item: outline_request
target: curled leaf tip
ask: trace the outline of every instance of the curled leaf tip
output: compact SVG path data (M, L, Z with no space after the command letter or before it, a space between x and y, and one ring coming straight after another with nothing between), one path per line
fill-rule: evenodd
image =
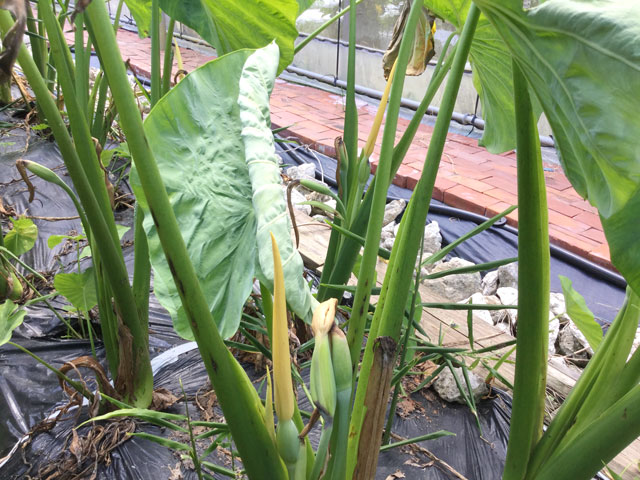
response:
M331 329L334 323L337 304L337 299L333 298L321 303L314 311L312 322L312 329L315 336L328 333Z

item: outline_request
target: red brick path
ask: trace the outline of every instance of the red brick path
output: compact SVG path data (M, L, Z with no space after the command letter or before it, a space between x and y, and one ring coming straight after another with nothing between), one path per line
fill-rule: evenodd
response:
M456 134L449 133L434 190L433 197L448 205L491 217L517 202L515 152L499 155L491 154L477 144L477 140ZM344 112L339 95L308 87L296 85L278 79L271 100L272 122L274 127L287 127L286 135L294 137L323 153L334 157L333 139L342 134ZM608 247L596 209L583 200L573 189L558 165L545 164L551 242L608 268L612 268ZM420 177L432 130L431 126L421 125L404 161L392 183L412 190ZM124 59L129 59L132 66L138 73L150 76L150 39L139 39L136 33L119 30L118 40ZM359 140L363 146L376 112L369 104L359 108ZM185 70L190 71L213 58L182 47L181 52ZM398 139L409 122L401 117L398 123ZM517 227L517 210L508 216L508 222ZM380 154L378 142L374 151L374 157ZM73 42L73 34L67 38Z

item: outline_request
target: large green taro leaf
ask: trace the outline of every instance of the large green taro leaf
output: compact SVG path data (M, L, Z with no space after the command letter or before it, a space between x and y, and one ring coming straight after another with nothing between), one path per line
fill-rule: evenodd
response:
M314 0L297 0L299 7L297 12L298 16L301 14L310 7L316 1Z
M275 152L274 138L270 128L269 98L276 74L277 63L267 61L277 55L277 45L271 44L247 59L239 85L240 93L238 100L246 162L252 186L252 201L258 224L256 234L258 249L259 270L262 281L273 291L273 257L271 243L271 232L276 236L281 257L285 280L285 286L287 301L304 319L311 310L313 299L302 281L303 266L301 258L291 241L291 230L288 213L284 203L280 179L279 159Z
M185 78L154 107L144 124L146 135L156 160L186 245L221 335L226 338L234 334L239 324L242 308L252 288L254 275L263 276L256 268L259 249L256 239L257 226L264 222L252 204L252 187L245 157L239 101L239 87L247 61L255 56L275 72L278 61L278 49L276 44L258 51L240 50L203 65ZM187 318L167 264L138 179L134 172L132 182L137 197L145 213L144 227L148 237L151 261L154 271L155 293L160 302L171 314L177 333L186 338L192 337ZM292 267L285 274L288 300L292 309L300 316L308 317L311 302L310 295L301 275L302 270ZM289 230L274 231L281 249L292 248ZM280 215L284 213L286 206L282 196L270 199ZM268 108L268 95L275 80L263 77L267 91L264 108ZM265 159L274 155L273 150L264 152Z
M515 137L513 89L511 58L510 52L501 37L485 16L481 14L468 56L472 66L472 74L473 82L482 104L482 115L485 121L485 128L480 144L492 153L499 153L515 148ZM472 0L424 0L424 4L435 14L453 25L461 33Z
M522 11L520 0L510 0L499 3L488 0L476 0L478 4L503 37L536 94L552 127L565 173L577 192L598 208L610 248L612 261L636 292L640 292L640 163L640 149L637 144L640 126L640 2L633 0L550 0L533 9Z
M124 0L135 21L138 29L138 33L140 37L147 37L149 34L151 22L151 8L152 0Z
M280 49L279 73L293 61L294 42L298 35L295 23L299 6L297 0L160 0L160 6L167 14L196 31L203 39L211 44L220 56L241 48L260 48L275 40Z

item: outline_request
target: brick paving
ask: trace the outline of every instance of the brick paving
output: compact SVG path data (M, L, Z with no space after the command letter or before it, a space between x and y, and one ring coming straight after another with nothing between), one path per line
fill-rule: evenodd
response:
M516 157L513 151L498 155L490 153L478 145L477 140L459 134L449 133L432 197L449 205L490 217L517 203L516 170ZM286 127L284 135L295 138L322 153L335 157L334 139L342 134L344 114L341 96L311 87L296 85L278 78L271 99L272 127ZM545 163L545 177L547 189L550 242L612 270L609 251L597 211L574 191L559 165ZM393 183L413 190L420 177L433 128L422 123ZM125 60L129 59L133 70L139 75L150 76L150 39L139 39L137 34L121 29L116 36ZM363 147L375 114L375 108L367 104L359 107L359 142ZM214 58L187 48L180 49L184 67L188 72ZM509 225L517 226L518 219L517 210L507 216ZM401 117L398 121L398 139L409 122ZM374 157L379 157L380 145L379 141L374 150ZM68 41L73 44L73 34L67 34ZM373 171L378 164L374 160L372 166Z

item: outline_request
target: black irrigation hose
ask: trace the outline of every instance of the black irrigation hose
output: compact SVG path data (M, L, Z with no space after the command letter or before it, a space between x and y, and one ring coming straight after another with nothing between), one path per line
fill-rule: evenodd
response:
M622 276L573 253L561 247L551 244L550 249L552 256L562 260L621 288L626 288L627 283ZM437 213L453 216L462 219L472 221L479 224L487 220L489 218L484 216L445 205L430 204L430 211ZM504 223L500 224L497 222L493 227L498 227L516 235L518 234L518 229Z
M323 75L293 66L289 66L285 70L291 73L309 78L324 83L346 89L347 84L344 80L334 79L334 75ZM484 130L485 124L484 120L474 114L465 114L457 112L453 112L451 120L463 125L471 125L477 129ZM380 100L382 96L382 92L371 88L356 84L355 89L356 93L375 99ZM401 102L401 106L416 111L418 108L419 102L412 100L403 98ZM546 147L554 147L555 143L552 137L548 136L540 136L541 146ZM439 112L439 108L434 106L429 106L426 113L428 115L437 116Z
M620 275L573 253L561 247L551 244L550 249L552 256L578 268L602 280L624 289L627 284L624 278ZM480 224L488 220L488 217L450 206L431 203L429 210L431 212L450 216ZM495 223L492 228L500 228L515 235L519 234L517 228L507 225L505 219L504 221ZM285 148L285 152L289 155L299 164L308 163L292 149ZM325 175L324 181L335 189L337 186L335 179ZM389 196L387 199L392 200L400 197ZM319 178L317 170L315 175Z

